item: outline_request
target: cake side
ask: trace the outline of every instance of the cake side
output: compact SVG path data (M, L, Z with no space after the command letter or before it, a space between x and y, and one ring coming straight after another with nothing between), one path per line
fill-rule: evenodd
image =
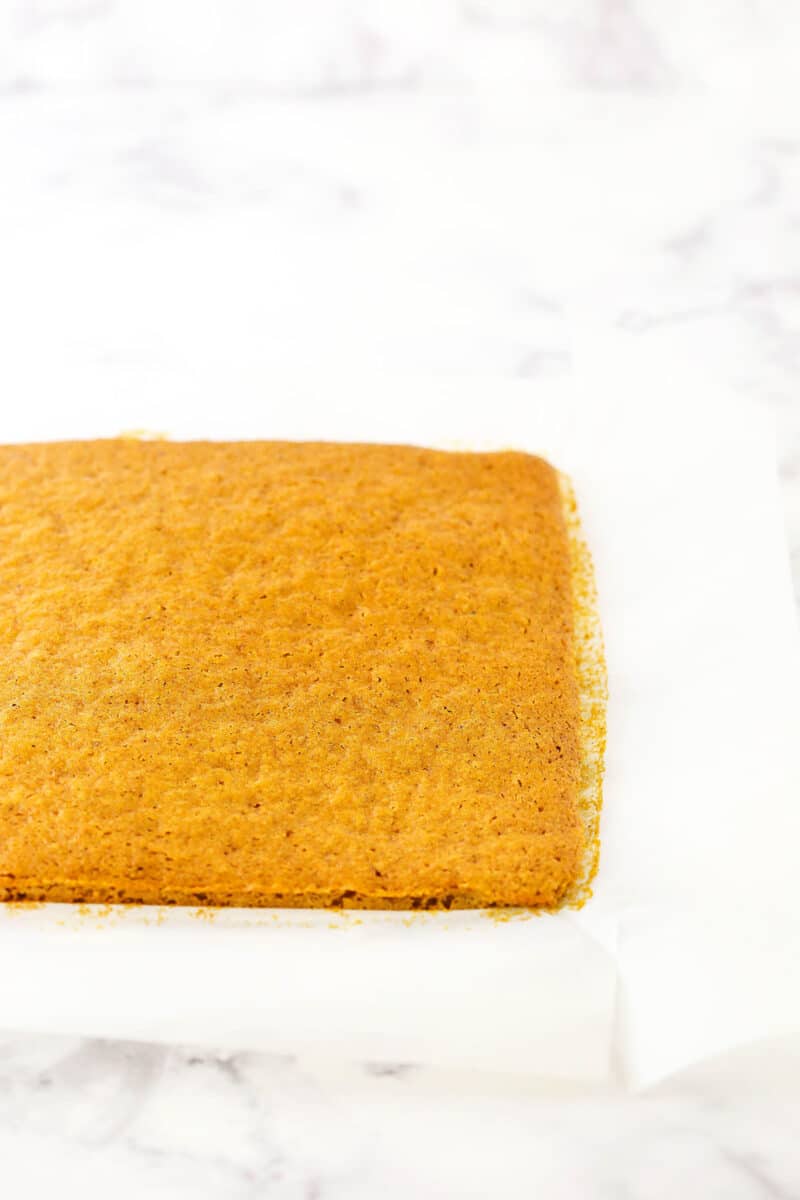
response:
M593 560L582 526L575 490L570 479L562 473L559 478L570 556L573 620L574 667L579 701L579 746L580 778L577 796L577 807L583 829L583 852L580 868L562 900L574 907L581 907L592 894L592 883L599 865L600 851L600 819L602 806L607 724L608 682L604 643Z

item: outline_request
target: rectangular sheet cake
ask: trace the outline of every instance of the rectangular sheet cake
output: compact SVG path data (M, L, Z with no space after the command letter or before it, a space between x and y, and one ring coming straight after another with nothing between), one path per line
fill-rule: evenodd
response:
M423 908L559 904L585 879L592 835L582 804L586 772L575 628L575 568L559 475L543 460L520 453L450 453L395 446L293 443L176 443L117 440L0 447L0 899L188 904Z

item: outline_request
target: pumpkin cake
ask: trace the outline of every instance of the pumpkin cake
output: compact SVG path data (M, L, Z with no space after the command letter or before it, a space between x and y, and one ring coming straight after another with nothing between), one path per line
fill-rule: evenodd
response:
M182 442L117 440L2 446L0 459L0 900L259 906L402 908L553 906L574 897L593 869L600 765L586 755L573 550L561 478L545 461L522 453L454 453L397 446L261 442Z

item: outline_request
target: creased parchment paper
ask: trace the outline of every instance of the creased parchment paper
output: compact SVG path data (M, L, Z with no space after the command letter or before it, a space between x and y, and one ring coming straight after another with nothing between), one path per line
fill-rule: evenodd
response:
M129 377L109 400L104 379L81 380L81 401L67 408L33 396L2 418L0 441L106 436L141 428L179 438L287 437L412 442L449 448L520 448L543 454L572 477L595 563L609 672L609 728L601 861L593 897L582 910L498 920L478 913L400 914L229 911L215 914L156 909L88 910L58 906L0 911L0 1028L192 1043L469 1067L590 1081L621 1071L631 1086L644 1086L701 1059L759 1040L800 1033L800 904L795 863L800 845L799 705L800 658L777 490L773 431L761 412L735 400L687 393L653 395L608 379L564 384L397 380L292 382L231 373L224 377Z

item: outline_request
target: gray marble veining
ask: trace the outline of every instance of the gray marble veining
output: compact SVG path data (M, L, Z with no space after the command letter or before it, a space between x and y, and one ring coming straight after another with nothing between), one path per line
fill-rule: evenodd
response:
M5 1172L26 1181L29 1195L45 1195L71 1182L85 1181L84 1194L101 1196L106 1186L125 1200L145 1193L175 1197L293 1197L454 1196L644 1197L667 1200L680 1193L758 1200L796 1197L800 1166L800 1116L795 1079L764 1077L752 1088L752 1074L722 1085L708 1070L645 1098L419 1070L299 1062L289 1057L199 1054L186 1049L17 1037L0 1040L0 1136Z
M579 0L562 6L538 0L260 4L250 0L140 5L131 0L10 0L0 7L0 101L3 393L43 358L64 382L99 363L110 374L234 360L266 367L541 377L572 372L591 346L645 356L659 373L678 363L704 385L749 397L773 409L796 595L800 598L800 101L796 68L800 7L788 0L708 6L677 0ZM642 1098L521 1086L497 1079L444 1076L406 1064L312 1065L287 1058L6 1035L0 1041L0 1161L8 1194L192 1198L524 1197L666 1200L681 1194L739 1200L800 1197L800 1081L743 1074L731 1083L703 1073Z

